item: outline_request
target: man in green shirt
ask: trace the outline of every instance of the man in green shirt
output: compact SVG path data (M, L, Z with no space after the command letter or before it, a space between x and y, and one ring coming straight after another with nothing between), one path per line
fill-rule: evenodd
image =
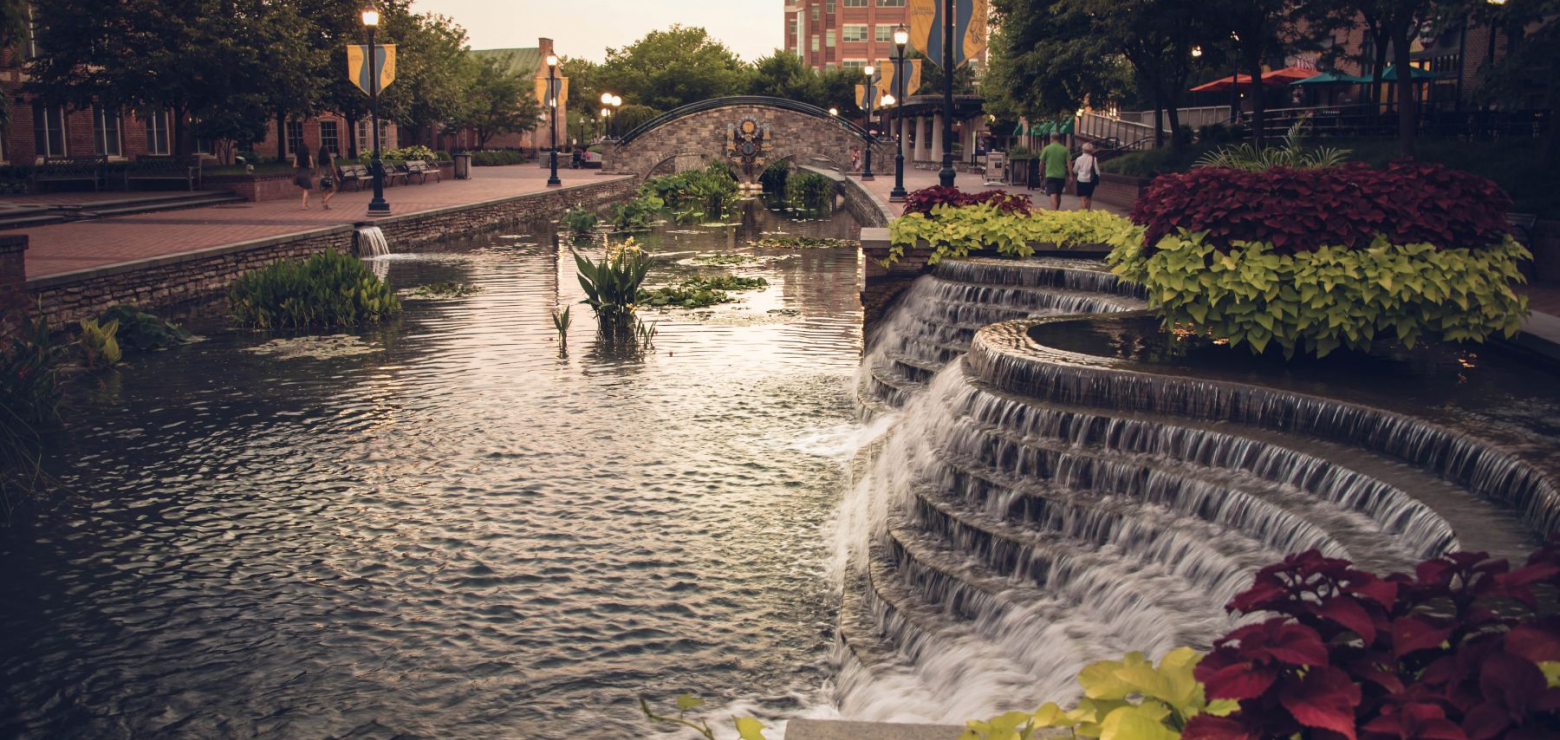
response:
M1062 142L1064 138L1062 134L1051 134L1049 144L1040 151L1039 158L1044 162L1044 191L1050 198L1052 210L1060 210L1061 196L1068 182L1070 151Z

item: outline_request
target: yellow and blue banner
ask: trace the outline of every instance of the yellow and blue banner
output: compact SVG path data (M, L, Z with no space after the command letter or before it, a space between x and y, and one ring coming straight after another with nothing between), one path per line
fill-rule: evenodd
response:
M568 77L556 76L551 79L553 89L549 90L549 77L535 77L535 93L538 104L545 113L549 108L549 98L553 101L566 100L568 96Z
M884 92L898 96L902 95L906 98L916 94L922 85L922 70L921 59L906 59L902 60L879 60L876 67L882 71L882 81L881 85ZM898 89L898 80L902 74L904 81L904 88L902 92Z
M954 42L952 66L957 68L980 56L987 47L989 12L989 0L953 0ZM909 0L910 34L911 45L935 65L941 67L945 66L944 45L945 38L944 19L947 0Z
M347 45L347 53L348 75L350 80L366 93L370 93L370 86L374 78L368 70L368 47L364 45ZM378 88L381 92L396 79L396 44L377 44L375 59L377 68Z

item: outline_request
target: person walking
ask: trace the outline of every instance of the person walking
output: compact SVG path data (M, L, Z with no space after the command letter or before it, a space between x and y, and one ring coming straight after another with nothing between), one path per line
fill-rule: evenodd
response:
M323 147L319 158L318 181L321 192L321 202L325 210L331 210L330 201L337 193L339 186L339 174L335 165L335 155L328 147Z
M856 146L852 146L849 151L850 163L850 171L853 172L859 170L861 158L861 152Z
M1039 156L1044 165L1044 193L1050 197L1052 210L1060 210L1061 196L1070 179L1068 168L1070 157L1070 150L1063 143L1063 134L1050 134L1051 143L1042 149Z
M308 210L310 194L314 187L314 178L313 171L314 161L306 144L300 143L295 152L295 175L294 182L302 191L302 210Z
M1095 146L1091 143L1083 143L1082 148L1082 153L1073 161L1072 174L1076 182L1076 190L1083 210L1091 210L1092 196L1100 179L1097 159L1094 154Z

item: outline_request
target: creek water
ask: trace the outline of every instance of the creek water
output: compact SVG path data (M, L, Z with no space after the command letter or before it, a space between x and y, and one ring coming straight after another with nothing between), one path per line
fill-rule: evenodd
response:
M598 341L568 250L555 247L550 228L402 250L372 263L398 289L454 280L482 289L457 300L410 300L396 322L305 345L195 322L206 340L172 351L132 357L112 378L76 383L50 463L69 493L1 532L0 738L344 738L403 739L633 737L651 733L636 704L642 694L666 708L683 691L710 699L712 720L738 711L773 719L826 703L838 596L826 573L826 523L835 507L857 427L850 381L861 357L856 249L756 250L749 243L767 233L854 238L860 229L845 215L794 223L749 200L733 225L661 226L636 238L656 257L649 284L727 272L766 278L770 287L716 309L643 311L656 330L653 349L637 351ZM573 305L566 355L559 353L550 315ZM690 260L713 254L751 255L752 264L712 268Z

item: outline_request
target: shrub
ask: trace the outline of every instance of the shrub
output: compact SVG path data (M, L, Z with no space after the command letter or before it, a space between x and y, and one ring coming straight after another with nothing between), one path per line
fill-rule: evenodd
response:
M599 321L606 323L626 323L632 316L641 286L649 269L649 259L631 237L623 243L609 246L606 254L599 263L574 252L578 279L587 296L584 302L590 305Z
M712 162L705 170L690 170L649 180L639 187L640 197L652 197L660 200L666 208L709 219L725 218L740 198L740 189L729 167L723 162Z
M471 152L473 166L500 166L521 164L527 160L524 153L517 150L496 150L492 151L479 151Z
M129 305L115 305L98 317L99 324L118 323L118 331L116 337L121 347L141 351L165 349L180 345L190 340L190 333L177 325L153 314Z
M1264 171L1279 168L1302 169L1313 169L1338 166L1348 160L1351 151L1344 149L1324 147L1307 150L1303 143L1305 129L1309 119L1301 118L1290 127L1280 146L1259 147L1254 144L1240 144L1222 148L1208 153L1198 160L1197 167L1218 167L1256 171Z
M599 221L598 216L592 211L581 206L574 206L565 211L559 222L573 234L587 234L593 231Z
M760 175L759 182L764 192L774 194L783 194L787 192L786 186L791 170L790 160L783 160L769 165Z
M906 197L903 215L917 213L929 215L939 206L961 207L989 204L1006 213L1028 214L1032 212L1032 204L1028 196L1023 194L1014 194L999 190L992 190L975 193L967 193L951 187L935 186L909 193Z
M1299 350L1322 357L1340 346L1364 351L1380 335L1410 346L1426 335L1449 341L1481 341L1491 335L1515 336L1527 314L1527 298L1514 292L1511 284L1523 281L1518 264L1531 255L1508 236L1497 248L1441 250L1427 243L1395 244L1379 236L1365 249L1331 246L1300 252L1285 252L1266 242L1217 244L1209 234L1181 232L1158 241L1154 250L1135 243L1121 244L1109 257L1117 275L1147 287L1149 305L1157 309L1167 328L1181 328L1263 352L1269 344L1278 345L1288 357Z
M102 324L93 319L82 319L79 323L81 333L77 343L82 352L83 364L90 369L105 369L118 363L122 358L122 353L116 337L119 327L117 322L112 321Z
M263 329L292 329L349 326L365 322L377 322L399 312L402 306L394 293L357 258L331 250L300 261L280 261L241 276L229 296L229 305L235 321L241 325Z
M35 319L16 309L7 309L0 317L0 326L13 329L8 341L0 350L0 522L8 522L16 498L32 496L53 484L41 469L42 437L38 429L58 422L60 397L58 367L64 348L54 343L47 321L40 312Z
M1101 211L1040 211L1032 213L1004 209L991 202L969 206L936 205L929 214L913 213L893 221L890 226L891 244L889 256L882 263L890 266L921 241L929 243L933 250L927 262L932 265L945 258L957 258L982 249L994 249L1001 256L1023 258L1034 254L1034 244L1047 244L1059 250L1089 248L1115 250L1139 243L1141 231L1125 218Z
M381 160L386 163L399 164L414 160L419 160L432 162L441 161L441 157L447 160L449 156L441 152L437 152L423 145L414 145L395 149L381 150ZM372 160L372 154L371 147L365 147L360 151L359 162L363 164L370 164Z
M612 210L612 220L614 227L620 230L638 230L647 229L655 220L660 211L664 208L664 202L657 196L642 193L635 198L629 201L615 205Z
M1498 247L1509 232L1505 216L1511 202L1505 192L1485 178L1438 165L1398 161L1379 171L1357 164L1309 170L1275 169L1261 173L1221 168L1207 168L1157 177L1134 209L1133 220L1145 227L1145 242L1150 248L1179 231L1206 232L1208 242L1225 251L1237 243L1270 242L1279 254L1310 251L1329 246L1363 250L1375 243L1378 233L1397 245L1427 243L1443 249Z
M832 208L836 189L834 181L818 173L802 171L788 175L786 187L786 198L791 207L812 211L826 211Z

